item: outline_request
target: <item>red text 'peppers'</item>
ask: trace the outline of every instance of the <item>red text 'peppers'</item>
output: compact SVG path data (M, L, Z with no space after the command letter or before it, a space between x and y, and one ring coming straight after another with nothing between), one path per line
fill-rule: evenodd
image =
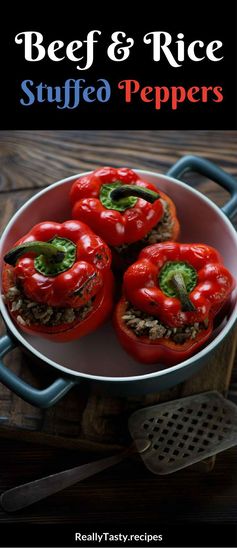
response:
M146 247L140 254L138 261L128 268L124 276L124 296L118 304L115 315L115 325L120 340L125 349L140 361L147 363L159 362L169 365L181 362L190 356L209 338L213 328L213 320L226 301L235 284L232 276L222 263L219 253L212 247L201 244L180 244L173 241Z
M72 206L72 214L73 218L79 219L86 223L110 245L116 247L134 243L146 237L150 232L161 220L165 213L164 207L168 208L172 226L169 239L176 240L179 230L179 225L176 215L175 207L171 199L153 185L143 180L131 169L123 168L116 169L111 167L104 167L76 180L72 187L70 195Z
M35 226L23 237L16 244L4 257L5 263L3 274L3 289L7 305L14 320L24 331L34 334L38 333L53 340L66 341L81 337L98 327L108 316L112 308L113 278L110 268L111 260L111 253L107 245L82 222L69 220L61 224L56 222L43 222Z

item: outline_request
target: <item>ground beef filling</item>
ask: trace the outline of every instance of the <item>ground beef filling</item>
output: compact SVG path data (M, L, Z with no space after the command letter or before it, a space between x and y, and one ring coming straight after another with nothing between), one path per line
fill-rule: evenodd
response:
M170 328L161 323L158 318L149 315L135 308L127 301L127 306L126 311L122 317L122 319L125 323L127 327L133 331L137 337L145 337L155 341L162 338L169 339L178 344L181 344L190 339L195 339L198 333L208 327L202 323L195 322L193 325L188 325L177 328Z
M128 258L132 263L138 254L145 246L150 245L171 239L172 239L173 224L174 222L170 213L169 207L166 201L161 199L162 204L164 209L164 213L162 219L158 223L143 239L133 243L134 244L124 244L120 246L115 247L115 250L125 258Z
M166 241L172 238L172 234L174 221L170 213L169 207L166 201L161 199L162 205L163 205L164 213L162 219L158 223L145 237L142 241L143 245L150 245L161 242Z
M32 301L24 296L20 289L15 286L12 286L5 297L11 312L17 313L17 322L22 325L43 325L52 327L55 326L73 323L76 319L80 321L84 320L86 316L90 313L93 307L93 299L89 300L86 305L78 308L62 307L54 307Z

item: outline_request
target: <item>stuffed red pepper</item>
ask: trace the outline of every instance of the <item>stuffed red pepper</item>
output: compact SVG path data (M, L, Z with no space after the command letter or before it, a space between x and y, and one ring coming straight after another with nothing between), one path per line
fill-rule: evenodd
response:
M72 186L70 194L72 206L72 218L83 220L113 248L113 254L116 259L115 264L123 263L127 265L134 261L143 247L157 242L177 239L179 232L179 224L174 203L166 194L159 190L152 184L142 179L131 169L121 168L103 167L90 174L76 180Z
M111 259L111 254L110 250L100 237L94 234L89 227L80 221L70 220L61 224L56 222L43 222L35 226L8 251L4 258L5 264L3 270L3 292L10 314L17 325L24 331L30 334L38 334L55 341L67 341L79 338L94 330L107 318L111 311L113 299L113 276L110 269Z
M166 242L147 247L141 252L137 261L127 269L124 276L123 295L116 308L114 320L117 333L122 346L137 360L146 363L160 363L166 365L176 364L188 358L198 350L209 338L213 329L213 320L228 298L235 284L232 276L222 263L219 253L212 247L201 244L187 244L171 242Z

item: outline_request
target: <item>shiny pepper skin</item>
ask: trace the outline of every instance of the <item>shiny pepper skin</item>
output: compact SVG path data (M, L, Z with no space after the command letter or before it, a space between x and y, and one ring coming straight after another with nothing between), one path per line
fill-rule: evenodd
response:
M104 167L76 180L72 186L70 194L70 198L72 206L72 217L81 220L86 223L110 245L114 247L133 243L144 238L161 219L164 213L162 202L158 199L153 203L149 203L144 199L138 198L136 204L122 212L112 209L108 209L101 203L100 194L102 186L106 184L108 185L118 181L123 185L134 185L157 192L159 192L160 197L168 201L170 208L171 215L175 219L174 236L174 240L177 236L179 227L176 215L175 207L172 201L152 184L147 182L139 177L133 170L126 168L120 168Z
M19 323L19 327L28 333L33 334L38 333L53 340L62 341L72 340L86 334L99 326L108 316L112 309L113 297L113 276L110 269L111 261L111 254L110 250L100 237L93 233L89 227L80 221L70 220L63 223L59 223L51 221L37 224L24 236L16 242L14 248L32 242L50 242L53 238L66 239L73 243L75 248L75 260L71 267L54 276L44 275L35 268L35 254L31 252L24 253L17 261L15 267L5 263L3 271L3 290L6 297L11 287L19 284L23 293L29 300L56 308L64 307L79 308L93 301L92 310L84 320L76 320L72 323L54 326L38 325L24 325L18 322L18 312L13 312L9 305L9 310L15 322Z
M190 244L171 242L166 242L149 246L141 251L138 261L128 268L124 276L124 294L133 305L147 313L158 317L166 325L172 327L181 327L185 325L203 321L210 316L216 315L234 287L234 281L232 276L222 263L219 253L212 247L202 244ZM191 265L197 272L197 285L190 294L190 299L197 310L193 312L183 312L180 301L177 297L170 297L164 294L159 285L159 273L166 262L181 261Z

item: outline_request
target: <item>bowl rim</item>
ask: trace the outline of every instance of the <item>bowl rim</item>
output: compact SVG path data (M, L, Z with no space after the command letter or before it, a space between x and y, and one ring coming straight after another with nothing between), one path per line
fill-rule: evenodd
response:
M36 349L28 342L14 324L9 314L1 293L0 298L0 311L5 322L13 336L18 340L21 345L38 358L49 365L69 376L105 382L118 382L129 383L135 381L144 381L169 375L189 366L202 359L214 350L230 331L234 325L237 318L237 302L226 324L212 341L208 344L196 354L188 359L177 364L160 370L139 375L134 375L126 377L114 377L91 374L72 370L52 360ZM237 234L235 229L228 217L224 213L214 202L195 188L180 180L161 173L154 172L149 170L143 170L132 168L137 174L149 177L161 178L179 186L183 189L200 198L219 215L222 221L227 225L228 229L236 240L237 246ZM25 202L15 213L6 226L1 235L0 242L0 255L3 242L20 214L39 198L58 186L82 177L94 172L91 170L66 177L53 183L42 189Z

